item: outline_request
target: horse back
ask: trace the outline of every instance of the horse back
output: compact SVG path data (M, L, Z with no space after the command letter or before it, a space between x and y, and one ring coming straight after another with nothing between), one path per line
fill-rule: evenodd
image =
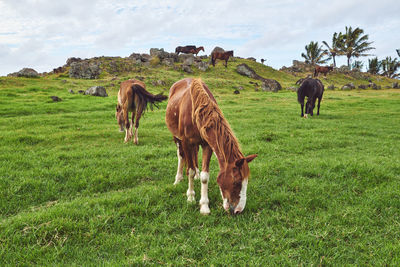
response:
M189 138L193 142L200 142L201 139L199 131L195 125L192 120L192 112L193 112L191 95L190 90L191 83L193 79L191 78L185 78L173 84L170 89L169 96L169 100L167 105L166 116L166 123L168 128L175 137L182 140L182 138ZM217 102L208 87L203 83L203 87L209 96L212 101Z
M133 89L133 85L138 85L143 88L145 89L146 88L145 84L141 81L133 79L129 79L131 80L124 81L121 83L120 88L118 92L118 104L122 106L128 101L130 110L132 107L134 94Z

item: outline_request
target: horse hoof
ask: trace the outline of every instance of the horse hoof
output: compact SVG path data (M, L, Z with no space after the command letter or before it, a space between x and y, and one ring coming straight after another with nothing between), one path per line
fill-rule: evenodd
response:
M202 207L201 205L200 212L202 215L208 215L210 214L210 210L208 206L207 205L203 205Z

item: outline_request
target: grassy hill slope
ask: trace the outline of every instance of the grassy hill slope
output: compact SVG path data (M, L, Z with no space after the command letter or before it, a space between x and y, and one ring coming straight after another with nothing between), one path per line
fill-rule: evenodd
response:
M35 79L0 77L0 265L113 265L144 264L201 265L345 265L398 265L400 261L399 231L400 189L399 184L400 160L400 90L378 90L326 91L321 106L321 115L308 119L301 118L295 92L285 90L275 93L255 91L251 79L235 73L235 65L245 62L263 77L277 79L284 87L291 87L300 78L247 60L235 59L226 69L220 64L206 72L196 71L192 76L168 67L140 68L140 72L121 74L115 77L106 73L99 80L76 80L57 74ZM119 82L141 75L152 93L166 92L170 85L181 78L190 76L201 77L208 84L241 144L244 155L257 153L258 157L250 164L251 174L247 205L243 214L234 217L224 212L216 178L219 166L212 157L209 192L211 215L200 216L198 204L191 205L186 202L186 179L177 186L173 185L177 165L176 148L164 122L166 101L153 111L148 111L142 119L139 130L139 145L123 144L124 133L119 133L114 113ZM93 85L105 86L110 97L104 98L68 93L68 89L84 90ZM333 74L322 80L326 84L365 83L340 74ZM393 81L378 77L372 79L384 87ZM165 80L166 86L153 86L151 81ZM196 181L195 186L197 202L200 195L200 183ZM63 99L54 103L50 98L54 94ZM240 85L244 88L238 95L232 94Z

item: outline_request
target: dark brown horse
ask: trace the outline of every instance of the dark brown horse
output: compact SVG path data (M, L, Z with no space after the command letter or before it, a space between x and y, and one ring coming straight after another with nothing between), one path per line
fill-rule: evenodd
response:
M307 114L309 114L313 117L313 110L315 106L316 99L318 98L318 106L317 115L319 115L320 106L320 102L321 102L324 90L324 86L320 80L316 79L308 78L303 81L297 92L298 100L301 106L301 117L303 117L307 118ZM304 104L304 100L307 95L307 101L305 110L305 114L303 114Z
M329 71L333 71L333 67L331 66L319 66L317 65L315 66L314 77L317 77L319 74L320 73L324 74L325 78L326 76Z
M227 64L229 57L233 57L233 51L229 51L221 52L213 51L211 54L211 61L213 66L215 67L216 59L225 60L225 67L227 67Z
M146 85L142 82L137 80L131 79L121 83L119 92L118 93L118 103L116 107L116 112L115 116L120 127L120 132L124 131L124 125L125 127L126 133L124 141L127 142L131 139L133 134L133 129L132 127L135 122L135 128L134 143L138 145L138 133L139 121L142 115L147 108L147 104L150 103L152 109L153 105L157 107L157 103L167 99L167 96L161 95L163 94L154 95L149 92L145 90ZM129 119L129 111L132 111L132 124L130 124ZM136 115L136 121L134 120Z
M203 46L201 46L191 51L191 53L196 55L197 57L197 54L201 51L205 52L203 51L205 51Z
M210 214L208 194L209 164L213 151L218 159L220 169L217 180L223 201L223 206L225 210L230 210L236 214L242 212L245 207L246 201L246 193L248 181L250 174L248 163L254 159L257 155L244 156L240 149L239 144L233 132L218 106L214 97L207 86L199 79L186 78L175 83L170 89L169 100L166 112L166 123L168 128L173 135L177 146L178 164L177 174L175 178L175 184L179 183L183 178L183 164L186 163L187 167L188 182L187 199L190 202L195 201L195 196L193 180L198 166L197 155L200 144L202 147L203 154L202 156L201 187L200 212L203 214Z

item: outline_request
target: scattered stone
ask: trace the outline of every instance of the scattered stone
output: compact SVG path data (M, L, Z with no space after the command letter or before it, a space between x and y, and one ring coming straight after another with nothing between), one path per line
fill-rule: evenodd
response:
M276 92L282 89L281 85L276 80L270 79L266 79L256 74L254 70L250 68L247 64L244 63L237 66L236 70L239 74L255 79L259 80L262 82L261 87L263 91L269 91Z
M39 77L39 73L33 69L31 68L23 68L23 69L17 72L8 74L7 76L10 77L22 77L31 78L35 78Z
M74 91L71 89L69 89L68 92L72 94L74 94Z
M197 65L198 69L205 72L206 71L209 69L209 63L201 61L200 62L196 62L196 67Z
M235 94L240 94L240 91L239 90L235 90L234 93Z
M396 82L392 84L392 88L395 89L400 89L399 83L397 82Z
M135 76L135 79L142 81L144 81L145 78L141 76Z
M85 95L99 96L102 97L108 97L108 96L104 87L102 86L93 86L85 91Z
M161 49L155 48L151 48L150 51L150 56L153 57L157 56L160 60L163 60L165 58L169 58L169 53L164 51L164 50L162 47Z
M50 97L54 102L58 102L62 101L62 99L56 96L50 96Z
M193 71L190 66L182 64L181 67L181 69L185 72L189 73L193 73Z
M69 78L88 79L98 79L99 76L101 72L100 66L98 64L90 63L86 62L88 61L84 61L80 62L75 62L71 63L70 69L69 72Z
M340 89L344 90L348 90L355 89L355 87L353 83L350 83L346 84Z
M256 59L253 57L248 57L247 60L250 60L256 62Z
M367 89L368 86L366 85L359 85L358 88L361 89Z
M243 90L244 89L243 86L238 86L238 90Z
M78 93L80 94L84 94L86 92L82 90L79 90Z
M168 66L173 66L174 64L174 59L170 58L166 58L162 60L162 64Z
M165 86L166 84L166 82L162 80L155 80L150 83L154 86Z
M335 88L335 86L334 85L330 85L326 88L329 90L334 90Z

